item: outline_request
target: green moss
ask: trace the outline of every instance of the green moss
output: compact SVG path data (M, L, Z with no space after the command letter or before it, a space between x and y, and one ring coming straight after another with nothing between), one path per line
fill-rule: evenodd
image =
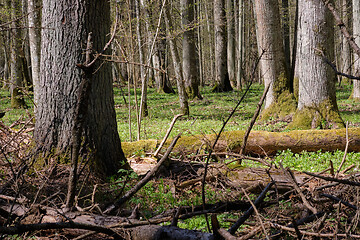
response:
M20 92L18 88L15 88L13 91L13 93L11 97L11 107L14 108L25 108L26 106L22 93Z
M345 127L344 123L341 117L336 105L334 105L330 99L325 100L317 106L304 107L303 109L297 111L293 119L293 123L289 124L288 129L308 129L315 128L324 129L341 128Z
M123 142L121 143L123 151L126 157L128 157L134 155L139 156L143 155L148 152L152 152L155 151L158 144L158 141L156 140L150 139L148 140L142 140L134 142Z
M262 120L266 120L270 118L270 117L281 118L293 113L296 111L297 105L296 101L293 95L289 91L288 89L278 96L278 97L269 107L262 112L261 117Z
M294 96L296 100L297 101L298 101L299 95L299 79L298 77L294 77L293 83L294 89Z

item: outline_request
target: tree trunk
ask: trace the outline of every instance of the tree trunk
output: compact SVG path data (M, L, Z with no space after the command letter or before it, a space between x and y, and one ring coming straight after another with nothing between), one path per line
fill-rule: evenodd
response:
M214 0L214 15L215 37L215 85L213 89L214 92L225 92L233 90L230 83L227 66L227 55L226 32L226 27L225 4L225 0Z
M351 74L351 52L350 45L347 40L345 36L340 32L341 38L341 50L340 55L341 59L340 64L340 71L349 74ZM351 1L349 0L341 0L341 8L342 18L347 27L351 28ZM357 20L353 19L355 20L353 21L359 21ZM359 35L354 35L357 36Z
M23 76L22 67L22 61L19 52L22 52L21 47L22 49L21 40L22 42L20 25L18 20L16 20L11 22L11 34L10 38L11 44L10 49L11 47L10 58L10 82L11 104L11 108L20 108L25 107L25 103L22 92L21 87L23 87L24 80ZM20 0L11 0L11 15L12 19L17 19L21 11L21 7Z
M170 35L168 38L174 68L176 79L179 98L180 106L181 113L185 115L189 115L189 110L188 99L187 94L185 90L185 84L184 84L182 68L175 39ZM170 13L169 5L166 5L165 10L165 15L164 13L165 19L166 27L170 32L170 29L173 29L173 26Z
M40 18L40 0L28 0L28 6L29 36L30 57L31 59L31 73L34 91L34 104L35 102L34 108L36 112L36 106L38 101L38 97L36 94L40 92L35 88L39 88L39 82L40 74L39 76L40 68L40 38L41 33L40 29L41 25Z
M239 0L238 13L238 39L237 62L236 81L236 87L239 91L242 87L242 80L241 82L244 73L243 72L243 68L244 38L244 16L245 18L244 9L245 6L243 0Z
M200 82L199 81L198 64L197 57L196 42L195 21L194 4L194 0L180 0L182 17L183 35L183 76L185 83L185 87L188 97L191 99L197 98L202 99L199 89Z
M138 125L141 126L141 121L142 117L144 117L148 116L147 101L147 90L148 80L147 82L148 77L146 76L146 72L143 65L141 65L140 68L141 89L141 93L140 108L138 116ZM137 23L136 27L137 39L138 43L139 59L140 64L147 64L145 63L143 47L142 34L141 24L140 5L140 0L135 0L135 6Z
M45 27L42 32L40 75L38 94L38 107L36 113L36 120L34 136L38 148L48 153L69 153L71 145L71 133L74 126L75 110L78 103L77 94L82 77L82 70L75 65L84 63L84 57L83 50L86 43L88 34L92 31L93 41L93 52L101 52L107 42L110 29L110 3L106 1L95 1L78 0L70 2L63 0L59 1L43 0L42 22ZM92 167L97 174L104 177L117 173L118 168L128 164L121 148L121 144L117 130L116 118L114 106L111 70L110 65L98 63L94 67L96 71L92 76L91 83L92 87L89 94L87 114L84 118L82 133L83 150L88 154L93 163Z
M355 0L352 2L353 14L353 35L355 38L355 42L359 47L360 45L360 2ZM353 88L351 98L356 99L354 100L360 101L360 81L358 80L354 80L353 83ZM354 75L356 76L360 76L360 56L359 56L355 53L353 54L354 62Z
M262 118L267 118L271 116L278 117L283 117L295 111L296 109L296 103L290 91L290 83L283 44L283 36L281 32L279 5L277 0L259 0L254 2L257 24L257 39L259 51L265 51L260 61L261 71L265 86L270 85L270 87L265 100L265 110L262 114Z
M233 86L236 86L235 77L235 56L236 52L235 47L235 23L234 4L234 0L227 0L226 17L227 15L227 63L229 79Z
M289 127L303 128L335 128L344 127L344 123L340 116L336 102L335 87L336 77L330 66L323 60L320 54L316 52L318 49L322 50L331 62L334 58L334 47L333 22L331 14L321 0L313 0L309 1L299 1L299 20L297 66L299 92L298 107L292 123Z

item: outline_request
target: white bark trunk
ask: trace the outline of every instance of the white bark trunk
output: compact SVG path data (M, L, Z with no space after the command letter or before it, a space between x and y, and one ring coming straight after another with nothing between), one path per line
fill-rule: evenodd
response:
M353 6L352 4L353 10L353 35L355 38L355 42L359 47L360 45L360 2L356 0L353 0ZM359 100L360 100L360 81L358 80L354 80L353 83L353 87L352 98ZM360 58L355 52L353 56L354 60L354 75L356 76L360 76Z
M29 42L31 62L32 77L34 92L34 104L35 102L34 108L36 112L36 106L38 102L39 88L39 84L40 60L40 42L41 38L40 33L41 35L40 27L41 29L40 14L40 4L39 0L28 0L28 23L29 27L28 31L29 37Z

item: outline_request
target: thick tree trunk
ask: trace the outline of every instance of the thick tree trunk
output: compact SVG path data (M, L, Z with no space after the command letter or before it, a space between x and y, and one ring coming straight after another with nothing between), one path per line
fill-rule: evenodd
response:
M226 31L226 25L225 4L225 0L214 0L214 17L215 39L215 85L213 89L214 92L225 92L233 90L231 86L227 66L227 54Z
M32 79L34 91L34 95L35 111L38 100L38 96L39 90L35 89L39 87L40 57L40 47L41 33L40 26L41 28L40 13L40 0L28 0L28 23L29 27L28 31L29 37L29 43L31 62Z
M245 154L249 154L263 156L273 156L279 151L290 149L294 153L298 153L302 151L329 151L344 150L346 145L346 129L317 130L297 130L286 132L278 132L252 131L249 136L246 148ZM182 136L178 141L174 151L188 152L188 153L207 149L209 142L213 142L216 137L214 133L206 136ZM213 152L227 152L225 151L239 152L241 147L245 131L232 131L223 133L216 146ZM123 143L124 147L124 151L126 155L131 155L135 149L143 149L152 153L156 148L156 140L147 140L139 142ZM349 146L348 151L360 152L360 128L351 128L348 130L349 138ZM166 142L164 147L169 146L171 139Z
M360 2L356 0L352 1L353 15L353 35L355 38L355 42L359 47L360 45ZM351 97L352 98L357 100L360 101L360 81L358 80L354 80L353 83L353 89ZM360 76L360 56L358 56L355 52L353 56L354 60L354 75L356 76Z
M344 127L344 123L340 116L336 102L335 87L336 77L330 66L323 60L317 49L322 50L331 62L334 57L334 49L333 22L331 14L321 0L313 0L309 1L299 1L299 23L298 42L297 67L299 94L297 111L293 119L293 123L288 127L305 128L335 128Z
M195 25L194 0L180 0L181 7L183 32L183 76L185 83L185 88L189 98L192 99L197 98L202 99L199 88L200 83L199 80L198 66L196 44Z
M25 102L23 96L21 88L23 85L24 81L22 69L22 62L20 54L22 46L21 45L21 31L19 21L12 21L11 26L11 34L10 38L11 44L10 49L11 47L10 54L10 83L11 103L11 107L16 108L21 108L25 106ZM21 8L20 0L11 0L11 15L12 19L18 18Z
M270 85L270 87L265 100L265 110L262 114L263 119L271 116L278 117L282 117L296 111L296 103L290 91L290 86L289 73L286 65L286 61L283 43L283 36L281 30L279 7L278 0L259 0L254 2L257 24L257 39L259 51L265 51L260 61L261 71L265 86Z
M38 148L49 153L53 152L68 153L71 145L71 132L74 127L75 111L78 102L77 97L82 76L82 70L75 65L85 62L83 50L87 40L88 33L92 32L93 40L93 52L101 52L107 41L110 28L110 5L108 1L94 1L77 0L70 3L64 0L58 1L45 0L43 4L42 21L44 28L42 32L40 75L38 94L38 107L36 113L36 120L34 137ZM92 160L94 171L102 176L109 176L116 173L120 166L125 166L126 160L123 153L117 129L116 118L114 106L112 82L110 65L106 64L97 69L101 64L99 63L93 67L98 70L92 75L87 114L84 118L83 142L89 156Z
M179 97L180 107L181 113L185 115L189 115L189 110L188 99L183 78L182 66L180 60L180 58L178 52L178 48L177 48L175 39L170 35L168 38L174 69L175 73L178 92ZM173 28L172 20L171 18L169 6L170 5L166 5L165 10L165 18L166 28L169 30Z

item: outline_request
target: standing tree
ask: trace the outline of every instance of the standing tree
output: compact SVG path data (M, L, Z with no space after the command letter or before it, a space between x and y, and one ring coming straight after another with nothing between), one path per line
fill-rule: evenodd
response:
M231 86L228 72L227 67L227 58L226 25L225 4L225 0L214 0L214 15L215 37L215 85L213 89L214 92L225 92L233 90Z
M41 32L40 29L41 25L40 18L40 0L27 0L28 12L28 23L29 27L28 31L29 37L29 43L31 62L31 66L33 86L34 89L38 87L40 66L40 36ZM38 96L36 94L34 95L35 109L37 102ZM34 93L38 93L38 90L34 90Z
M283 36L281 30L279 7L278 0L258 0L254 2L257 24L257 39L259 51L265 51L260 61L261 67L261 71L265 86L270 85L270 87L265 100L265 110L262 115L264 118L271 116L282 117L291 113L291 112L295 112L296 108L295 100L290 90L289 72L286 63L285 53L283 43Z
M353 35L355 38L355 42L359 47L360 45L360 2L355 0L354 0L352 5L353 11ZM354 80L353 83L353 90L351 96L351 98L355 99L359 101L360 101L360 81L358 80ZM353 56L354 60L354 75L356 76L360 76L360 56L358 56L355 52Z
M84 51L89 33L92 33L93 46L91 50L95 53L100 53L107 42L111 24L110 17L110 1L85 0L63 1L43 0L42 21L43 28L42 32L41 49L40 77L38 91L38 107L36 113L36 120L34 137L38 148L46 152L66 153L70 151L72 139L71 133L74 127L75 110L79 101L77 97L81 82L84 75L83 70L76 66L85 62ZM121 148L121 144L117 129L116 118L114 106L111 70L110 64L97 63L91 71L85 73L91 77L91 88L89 93L87 114L82 117L84 121L81 128L83 149L88 148L94 171L99 175L105 177L116 173L119 168L126 166L126 159Z
M228 72L230 83L233 83L234 87L236 85L235 80L236 76L235 71L235 58L236 54L235 41L235 17L234 4L234 0L227 0L226 3L227 9L226 7L227 25L227 62Z
M306 128L331 128L344 127L344 123L340 116L337 105L335 91L335 87L336 77L330 66L323 60L319 51L321 51L332 61L334 57L334 49L333 22L331 14L321 0L312 0L308 1L299 1L299 14L298 47L296 71L298 79L299 93L297 111L289 127Z
M21 34L21 30L19 20L15 20L18 18L21 11L21 4L20 0L11 0L11 15L12 19L11 23L10 42L11 46L10 47L10 79L11 107L18 108L25 107L25 103L21 89L23 86L24 79L23 75L22 62L21 56L19 54L22 50L21 41L22 43Z
M195 21L194 0L180 0L181 7L183 34L183 76L185 83L185 88L189 98L192 99L196 98L202 99L199 89L200 82L199 80L198 65L196 49Z

